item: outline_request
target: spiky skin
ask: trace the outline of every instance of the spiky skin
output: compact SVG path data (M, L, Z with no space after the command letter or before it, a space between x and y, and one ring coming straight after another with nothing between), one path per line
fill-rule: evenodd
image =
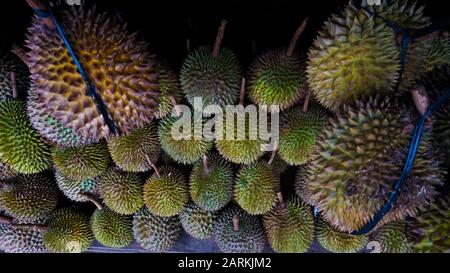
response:
M331 17L320 33L308 55L309 57L307 72L309 85L318 101L328 109L337 111L345 104L360 99L366 99L374 94L391 95L399 76L399 70L400 66L399 51L396 45L394 32L379 18L371 16L364 10L356 8L353 4L349 4L341 13Z
M400 222L395 223L391 223L383 226L377 229L371 237L374 239L372 241L378 242L380 245L382 253L411 253L411 247L408 241L405 231L406 231L405 224Z
M47 251L44 245L43 240L43 232L33 228L12 227L4 224L0 224L0 250L9 253L46 253Z
M409 238L415 252L422 253L450 253L450 239L448 235L450 231L450 199L443 197L438 200L428 209L421 212L417 217L412 219L409 223L408 232Z
M194 97L201 97L204 105L218 105L222 107L235 104L239 98L241 81L241 71L238 59L231 50L224 48L220 50L219 56L215 57L212 54L212 50L208 47L200 47L188 55L183 64L180 73L180 80L181 86L186 98L193 107L194 105Z
M172 113L173 109L175 106L169 97L172 96L176 103L182 101L183 95L180 85L178 77L174 72L164 65L160 64L159 71L159 85L160 91L159 104L157 108L156 116L158 119L162 119Z
M222 252L227 253L260 253L263 251L266 242L264 232L259 218L255 216L251 216L236 206L232 206L221 212L213 226L214 233L213 234L214 239ZM233 219L234 215L237 215L239 219L239 230L235 230L233 224Z
M26 106L24 102L7 100L0 103L0 160L6 163L15 171L22 174L33 174L38 173L50 168L51 164L50 146L46 144L41 140L40 136L32 127L26 113Z
M89 218L87 215L70 208L63 208L54 212L48 222L48 229L44 235L44 244L49 251L55 253L80 253L87 250L91 245L94 239L91 229Z
M12 99L12 78L11 74L13 71L16 75L16 84L19 98L21 98L27 93L29 86L29 72L27 66L17 57L10 53L0 57L0 101Z
M132 220L132 216L121 215L114 212L106 208L100 210L97 209L92 215L91 220L92 231L96 240L106 247L117 248L122 248L127 246L133 241Z
M144 200L145 204L152 214L163 217L170 217L178 215L183 212L189 200L189 195L187 182L183 173L178 169L171 167L162 167L160 170L161 177L159 177L155 174L150 178L144 186Z
M178 217L159 217L152 214L145 208L134 215L133 224L133 233L136 240L142 248L155 252L166 252L175 244L181 234L182 228Z
M252 101L258 105L278 105L282 111L296 104L305 94L307 87L307 82L304 63L299 55L287 56L286 49L282 49L269 51L258 58L251 66L249 74L249 95Z
M217 212L209 212L202 209L196 205L191 201L180 215L179 217L183 228L188 234L197 239L203 240L211 238L213 235L213 224L218 214Z
M221 128L216 128L217 131L222 133L222 135L217 135L215 144L218 151L224 158L233 163L238 164L251 164L255 162L263 156L265 152L262 146L268 143L261 139L259 132L259 122L254 120L250 120L248 115L245 115L245 135L243 135L242 128L238 128L239 127L238 115L227 109L224 114L224 122ZM234 130L229 131L234 133L231 137L227 132L227 124L233 117L234 114Z
M401 175L406 158L411 138L410 134L404 133L404 128L408 123L406 110L396 103L392 103L387 100L381 101L375 99L365 103L358 103L357 110L350 107L346 108L345 114L331 121L329 125L320 137L316 146L312 160L299 175L297 181L297 191L305 202L317 208L326 221L342 232L351 232L363 228L384 205L389 195L392 191L392 187ZM422 141L418 151L413 170L403 186L398 199L392 210L384 217L383 223L394 221L403 221L407 216L414 217L419 209L427 206L436 196L436 187L442 184L443 172L439 167L439 161L430 145L429 138L425 137Z
M63 175L58 171L55 171L55 176L58 187L63 194L68 198L73 201L78 202L86 202L90 201L80 194L85 193L96 196L98 195L98 179L74 180L68 178Z
M247 166L243 166L237 175L235 186L235 199L238 204L242 208L248 213L252 215L261 215L267 213L275 206L277 198L277 193L280 186L279 176L264 162L259 162Z
M328 118L326 112L318 106L314 106L309 108L305 114L300 108L294 108L286 112L282 113L281 120L279 147L279 156L290 165L295 166L303 165L309 162L314 146L319 135L322 131Z
M101 142L101 143L92 144L87 146L75 148L60 148L54 150L53 157L54 167L65 176L70 179L77 180L93 179L97 177L107 170L110 162L110 156L105 143Z
M37 174L33 175L25 175L17 177L3 185L3 189L0 189L0 210L4 211L9 215L18 220L27 221L35 221L43 219L49 216L56 207L59 199L59 193L54 180L47 175L43 174Z
M368 237L365 235L355 236L357 235L351 235L347 233L342 233L336 230L330 225L323 220L319 220L317 224L317 239L321 246L327 250L334 253L356 253L360 251L367 245L368 241Z
M274 251L278 253L306 253L312 245L314 238L314 218L311 208L303 203L298 197L291 197L286 201L285 205L280 204L273 210L264 216L263 221L268 241Z
M183 115L182 117L178 118L169 116L161 120L159 125L158 132L159 139L162 149L173 159L177 162L183 164L192 164L201 159L203 155L207 154L212 147L213 143L204 139L202 135L199 136L194 127L195 117L191 117L190 115ZM185 132L179 132L180 134L175 139L172 135L172 127L178 124L183 124L187 128ZM201 138L197 140L198 136Z
M151 161L155 165L158 160L160 152L156 127L154 124L149 124L142 128L135 130L128 135L119 137L114 137L109 140L108 147L110 154L116 165L125 171L132 172L144 172L148 171L152 168L149 161Z
M3 162L0 159L0 180L7 180L12 178L18 175L15 171L11 169L11 167L7 164Z
M155 116L158 100L159 90L158 77L153 58L147 51L146 44L138 40L135 34L131 34L126 30L126 26L120 24L105 13L99 13L93 8L86 9L82 7L76 7L62 11L60 24L65 31L75 53L99 94L102 98L111 117L121 132L127 134L137 127L141 127L152 121ZM28 56L32 83L36 85L35 91L42 104L39 106L54 114L55 118L67 127L73 129L74 134L98 141L103 138L108 138L111 133L102 116L99 112L92 98L86 90L86 85L76 67L68 50L59 37L52 30L48 29L42 20L35 18L28 30L26 46L30 49Z
M231 201L233 194L233 189L234 175L232 166L226 161L216 154L215 153L208 155L208 170L205 170L203 162L198 162L194 165L189 182L189 189L191 197L195 204L204 210L212 212L217 211L223 208Z
M425 68L428 73L436 69L438 69L445 65L450 65L450 37L438 37L433 40L430 48L428 52Z
M63 125L63 123L57 120L52 112L48 112L46 109L41 107L42 103L39 99L36 92L34 92L33 86L27 99L27 109L29 118L33 128L40 134L42 138L62 148L77 147L87 145L94 143L93 139L86 138L75 134L72 129Z
M112 210L117 213L125 215L130 215L135 213L141 209L144 205L143 196L143 182L140 175L133 173L129 173L114 169L110 169L99 178L99 193L105 205Z

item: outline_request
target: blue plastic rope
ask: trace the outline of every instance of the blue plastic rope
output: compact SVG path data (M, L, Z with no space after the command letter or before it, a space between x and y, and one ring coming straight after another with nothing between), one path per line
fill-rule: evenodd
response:
M39 18L51 18L64 44L68 50L78 70L86 84L88 93L92 98L98 110L103 117L109 129L113 135L120 134L120 130L116 126L113 121L108 112L105 103L101 97L96 91L95 85L92 82L83 68L78 59L64 30L57 20L52 11L50 7L48 7L48 12L44 11L40 9L33 9L33 10Z

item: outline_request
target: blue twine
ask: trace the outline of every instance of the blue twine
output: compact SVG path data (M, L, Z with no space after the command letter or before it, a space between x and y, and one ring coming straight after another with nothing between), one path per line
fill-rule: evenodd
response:
M48 6L48 12L40 9L33 9L34 13L40 18L51 18L64 44L68 50L78 70L86 84L88 94L91 96L98 110L104 119L109 129L113 135L120 134L120 130L116 126L113 121L108 112L105 104L103 100L100 95L96 91L95 86L90 79L79 61L64 30L57 20L53 13L51 8Z

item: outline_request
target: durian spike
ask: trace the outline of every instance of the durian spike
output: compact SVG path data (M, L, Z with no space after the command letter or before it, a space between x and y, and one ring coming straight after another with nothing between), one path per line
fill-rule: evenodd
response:
M180 107L177 102L174 96L170 95L169 98L170 102L174 105L175 112L178 117L182 116L181 115L181 112Z
M413 100L417 109L421 114L422 115L424 115L429 108L430 104L430 99L428 94L424 86L422 85L416 85L412 90L412 94Z
M210 171L208 160L208 158L205 154L203 157L203 164L204 170L204 174L207 175L211 172Z
M297 43L300 37L303 33L305 29L309 19L307 17L298 28L294 34L292 38L288 48L286 52L286 56L290 57L291 56L294 54Z
M29 67L28 60L26 53L23 49L16 45L13 45L11 49L11 53L12 53L18 57L21 61Z
M307 94L303 105L303 112L306 113L308 111L310 99L311 99L311 90L307 90Z
M90 194L86 193L80 193L79 195L82 197L86 198L86 200L90 201L92 203L96 206L98 210L103 210L104 207L102 203L101 205L101 202L96 199L95 197Z
M47 7L39 0L25 0L30 7L34 10L41 10L47 12ZM55 28L55 26L51 18L47 17L49 18L41 18L45 24L48 28L54 30Z
M279 149L279 145L277 140L275 143L275 146L273 150L270 158L267 164L270 166L272 165L274 161L276 156Z
M14 218L1 215L0 216L0 223L16 228L30 228L30 229L34 228L38 230L43 232L47 231L48 227L45 225L24 224L15 224L14 222Z
M284 208L286 207L286 204L284 200L282 192L278 192L277 195L278 200L281 207Z
M237 232L238 231L240 230L240 220L238 215L236 214L234 215L233 216L233 220L232 218L233 224L233 230Z
M18 98L17 83L17 77L15 72L11 72L10 74L11 78L11 82L12 96L15 100L16 99Z
M220 50L224 36L225 29L228 22L226 20L222 20L216 38L215 44L213 49L212 56L215 58L219 56Z
M151 160L148 155L145 155L145 157L148 163L153 169L157 177L160 178L161 176L161 175L158 168Z
M239 104L242 106L244 106L245 101L246 85L246 79L244 78L242 78L240 93L240 97Z

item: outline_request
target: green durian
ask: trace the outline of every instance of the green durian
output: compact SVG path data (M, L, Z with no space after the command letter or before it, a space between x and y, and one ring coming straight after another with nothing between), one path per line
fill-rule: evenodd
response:
M117 248L122 248L128 246L133 240L132 220L132 216L125 215L121 215L112 211L106 207L102 209L97 209L93 214L91 218L91 222L92 230L94 236L96 240L106 247Z
M317 224L317 239L321 246L327 250L334 253L355 253L361 251L367 245L368 241L368 237L365 235L353 235L346 233L342 233L336 230L330 225L323 220L319 220Z
M371 236L374 242L379 243L381 253L411 253L411 246L408 241L405 224L400 222L392 223L383 226L377 229Z
M89 202L83 194L88 194L96 196L98 195L98 179L73 180L66 177L56 170L55 172L55 176L58 187L63 194L68 198L73 201L78 202Z
M214 222L217 217L218 213L216 212L209 212L202 209L196 205L191 201L180 215L180 219L183 229L190 235L195 238L203 240L211 238L213 235L213 226Z

